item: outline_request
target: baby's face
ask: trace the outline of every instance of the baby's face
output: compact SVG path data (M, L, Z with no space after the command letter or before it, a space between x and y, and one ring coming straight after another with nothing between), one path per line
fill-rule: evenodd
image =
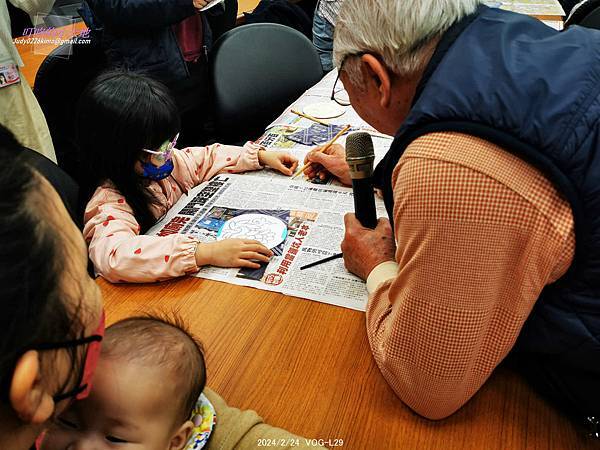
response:
M162 368L147 367L124 361L101 358L94 376L92 392L86 400L76 402L66 412L62 413L44 441L43 450L91 450L112 449L169 450L183 447L181 438L173 438L182 424L177 421L177 402L172 400L178 397L174 391L174 383Z

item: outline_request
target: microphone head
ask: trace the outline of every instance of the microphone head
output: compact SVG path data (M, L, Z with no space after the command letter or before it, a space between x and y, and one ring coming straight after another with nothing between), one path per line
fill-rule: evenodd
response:
M375 157L372 139L369 133L365 132L356 132L349 135L346 140L346 158L348 162L356 159L370 159Z
M368 133L364 132L356 132L348 136L346 142L346 161L349 167L350 175L353 180L359 179L370 178L373 172L373 165L375 157L372 139Z

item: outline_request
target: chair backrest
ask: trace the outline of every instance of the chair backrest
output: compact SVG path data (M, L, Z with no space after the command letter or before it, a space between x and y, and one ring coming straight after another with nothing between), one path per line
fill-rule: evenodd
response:
M589 0L579 6L579 7L573 9L570 15L565 22L565 29L572 25L578 25L589 28L600 29L600 0Z
M322 78L323 74L318 55L312 43L298 31L279 24L261 23L241 26L226 33L218 40L213 48L210 69L215 108L215 123L219 137L224 142L237 142L242 139L253 139L258 137L269 123L276 118L278 114L308 88Z
M68 43L63 44L51 52L44 60L37 73L34 85L34 92L45 115L53 141L59 165L73 177L77 177L75 138L75 114L78 99L89 82L106 67L106 63L104 53L98 44L80 35L74 39L71 50Z

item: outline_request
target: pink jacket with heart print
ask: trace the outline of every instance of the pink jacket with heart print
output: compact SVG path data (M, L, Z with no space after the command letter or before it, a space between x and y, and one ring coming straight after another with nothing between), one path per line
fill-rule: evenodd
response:
M89 256L95 267L97 273L112 282L152 282L165 280L200 270L196 263L195 252L198 241L190 236L175 234L163 237L140 235L140 227L127 201L109 180L98 187L86 207L84 218L84 237L89 246ZM173 150L174 169L172 175L163 180L150 182L148 187L159 202L159 206L152 206L152 211L157 220L161 217L190 189L222 172L242 172L261 168L258 157L260 146L252 143L247 143L242 147L217 144L205 147L192 147L181 150Z

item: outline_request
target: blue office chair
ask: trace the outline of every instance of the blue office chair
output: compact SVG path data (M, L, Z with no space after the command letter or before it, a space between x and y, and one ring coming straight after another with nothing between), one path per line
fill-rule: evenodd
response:
M215 112L215 125L219 139L225 143L237 143L243 140L257 138L268 124L273 120L291 103L307 89L321 79L323 74L318 55L311 41L294 29L278 24L261 23L242 26L225 33L215 44L211 57L210 72Z

